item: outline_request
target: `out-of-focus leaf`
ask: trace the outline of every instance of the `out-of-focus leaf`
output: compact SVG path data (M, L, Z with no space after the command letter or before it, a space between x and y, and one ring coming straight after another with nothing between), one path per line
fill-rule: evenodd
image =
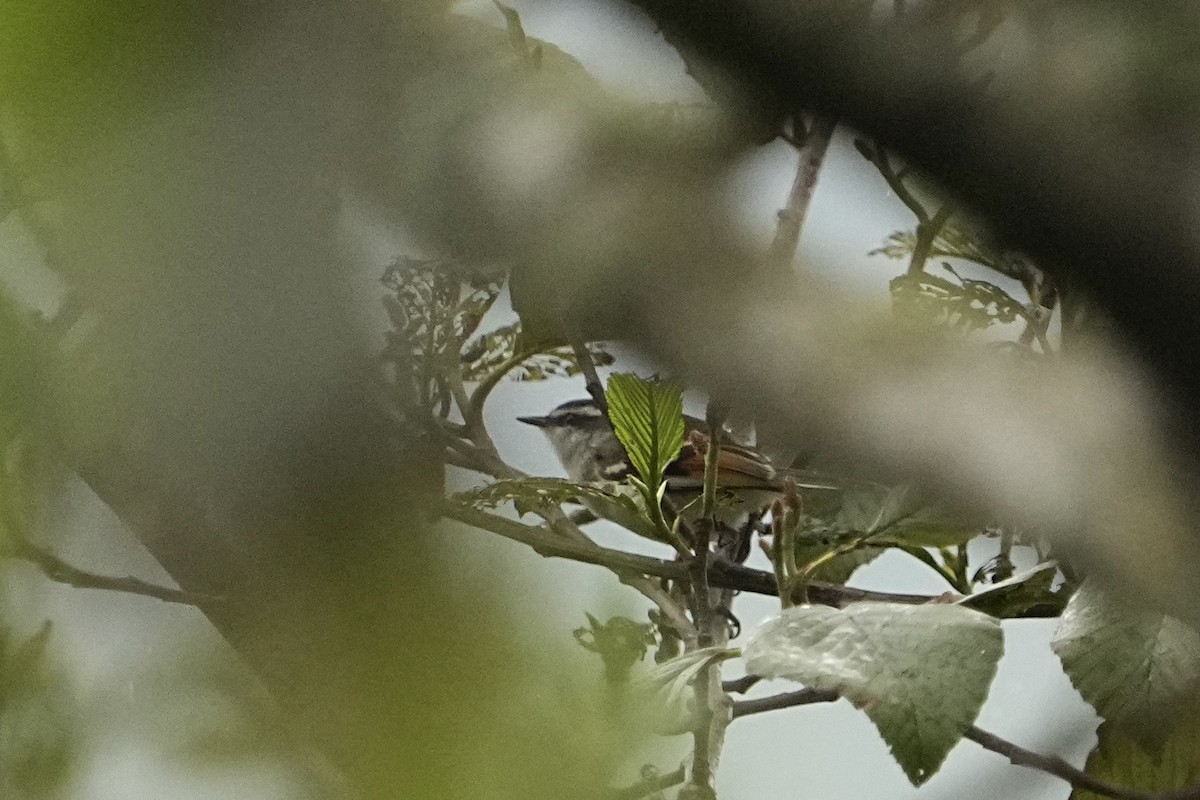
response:
M906 274L896 277L889 284L895 308L908 318L964 331L982 330L994 324L1008 324L1026 315L1025 307L1001 288L987 281L968 279L955 275L959 283L925 272L912 275ZM953 274L953 270L946 264L942 265Z
M1066 591L1053 592L1053 586L1057 573L1057 564L1046 563L1018 574L962 599L958 604L1001 619L1021 616L1031 608L1042 606L1061 610L1066 604Z
M59 796L70 775L76 752L73 710L68 706L69 690L51 666L46 649L51 627L47 622L38 632L18 643L7 629L0 629L0 794L6 797L51 798Z
M936 506L926 504L923 498L910 486L902 484L892 487L856 487L843 492L843 504L836 524L868 536L871 544L910 547L950 547L966 543L980 533L981 526L963 517Z
M747 672L769 678L787 678L817 689L837 691L868 714L911 782L919 786L935 774L951 749L975 719L987 694L1004 646L998 620L953 604L913 606L883 603L860 603L841 610L820 606L791 607L756 631L744 647Z
M462 354L463 364L462 376L465 381L478 381L488 376L494 368L515 355L518 348L525 346L521 324L518 322L500 327L476 337L464 345ZM510 379L518 381L537 381L552 377L572 377L582 372L572 347L564 346L531 355L508 373ZM600 345L589 343L587 347L595 366L609 366L614 362L613 356Z
M573 634L577 642L586 649L599 655L604 663L606 679L611 683L622 683L626 681L633 665L644 659L648 648L655 644L654 626L649 623L640 623L627 617L613 617L603 624L591 614L586 614L590 625L574 629Z
M609 379L606 395L612 424L618 438L627 451L631 462L645 483L655 490L662 481L666 466L679 455L683 445L685 430L682 406L682 390L674 384L646 381L630 374L614 374Z
M513 502L519 514L567 503L582 503L598 515L646 538L658 539L657 533L645 510L641 495L635 491L617 484L579 484L553 477L532 477L498 481L454 495L454 500L479 508L493 508L508 502Z
M1192 713L1185 718L1167 735L1154 754L1147 753L1136 741L1111 722L1105 722L1099 727L1097 747L1090 753L1085 766L1085 772L1128 791L1150 795L1164 794L1200 783L1200 714ZM1107 797L1084 789L1074 789L1069 800L1107 800Z
M1200 635L1194 629L1173 618L1153 612L1121 607L1089 581L1069 600L1051 644L1072 684L1097 713L1152 754L1159 752L1180 709L1187 708L1200 688Z
M721 647L708 647L685 653L657 665L647 674L638 679L637 689L661 709L661 715L655 729L662 735L677 735L689 732L694 728L696 711L693 682L709 665L737 657L738 651Z

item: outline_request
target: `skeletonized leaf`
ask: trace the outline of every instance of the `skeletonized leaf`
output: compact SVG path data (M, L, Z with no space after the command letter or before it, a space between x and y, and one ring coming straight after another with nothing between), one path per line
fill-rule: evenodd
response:
M548 477L532 477L497 481L454 495L453 500L478 508L494 508L512 501L519 514L571 502L585 504L596 514L646 538L657 539L657 532L646 513L639 495L632 490L626 491L619 485L577 484L564 479Z
M683 444L685 430L682 406L682 393L680 387L672 384L647 381L630 374L614 374L609 379L606 395L611 421L617 436L626 450L632 464L647 485L655 489L661 484L666 466L679 455Z
M1162 746L1176 711L1200 689L1200 633L1173 618L1153 612L1121 608L1089 581L1070 599L1051 644L1072 684L1101 717L1116 726L1151 754Z
M744 650L747 672L769 678L784 677L817 689L834 690L866 712L913 785L921 785L936 773L948 753L975 719L985 699L1004 646L998 620L956 605L905 605L886 603L859 603L841 610L820 606L791 607L753 633Z

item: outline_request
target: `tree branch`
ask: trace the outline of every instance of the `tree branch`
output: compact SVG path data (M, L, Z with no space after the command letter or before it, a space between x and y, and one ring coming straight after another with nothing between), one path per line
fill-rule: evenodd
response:
M1047 773L1066 781L1074 787L1085 789L1093 793L1123 800L1192 800L1200 797L1200 785L1172 791L1148 793L1116 786L1080 770L1057 756L1048 756L1029 751L975 726L971 726L964 734L965 738L978 744L983 748L1006 757L1011 763Z
M104 576L75 567L57 556L26 539L13 534L16 544L12 555L37 566L46 577L53 581L78 588L112 591L152 598L167 602L197 606L222 600L219 596L199 594L154 584L132 576L120 577Z
M604 385L601 380L585 341L577 337L572 337L570 344L585 379L585 385L589 394L606 419L610 418Z
M804 705L837 701L839 697L838 693L834 691L805 688L800 690L761 698L733 701L731 711L733 719L763 712Z
M689 578L688 565L681 561L660 559L603 547L592 543L581 543L554 536L546 527L532 526L450 501L445 501L437 508L440 516L526 544L545 557L559 557L605 567L617 571L682 581ZM935 596L870 591L822 582L813 582L808 588L809 599L816 603L838 607L861 601L891 602L916 605L931 602ZM778 597L774 574L717 558L710 564L709 581L712 586Z
M992 752L1005 756L1011 763L1040 771L1062 779L1074 787L1119 800L1195 800L1200 797L1200 785L1166 792L1150 793L1120 787L1088 774L1056 756L1049 756L1030 751L976 726L971 726L964 732L963 737ZM756 699L736 701L732 704L733 719L758 713L810 704L836 701L839 697L837 692L805 688L800 690Z
M636 800L652 793L659 792L683 782L686 778L685 766L681 765L677 769L664 775L651 771L643 770L643 779L633 785L614 791L612 795L612 800Z
M777 228L769 253L769 259L772 266L782 272L790 268L797 252L802 227L808 211L822 164L836 126L836 117L817 113L814 118L811 128L799 150L799 161L786 206L779 212Z

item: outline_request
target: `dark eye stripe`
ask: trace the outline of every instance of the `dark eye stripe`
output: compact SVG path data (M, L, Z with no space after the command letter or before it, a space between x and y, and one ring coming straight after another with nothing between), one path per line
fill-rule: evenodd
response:
M569 426L577 426L593 424L599 422L603 422L603 418L598 414L583 414L572 412L567 413L553 414L548 420L552 425Z

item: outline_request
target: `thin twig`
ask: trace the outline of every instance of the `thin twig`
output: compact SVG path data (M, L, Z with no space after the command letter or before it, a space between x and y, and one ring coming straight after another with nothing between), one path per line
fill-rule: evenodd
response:
M585 342L581 338L573 337L570 343L580 369L585 378L585 385L589 394L606 419L609 417L609 412L604 385L600 378L590 353Z
M919 224L928 222L930 218L929 213L925 207L915 196L903 181L903 177L892 167L889 156L880 143L876 142L873 151L874 157L870 159L893 192L917 218Z
M947 202L941 206L932 218L919 220L916 230L916 238L907 271L908 276L923 273L927 261L933 249L938 236L955 211L954 203Z
M544 527L529 525L446 500L439 508L441 516L526 544L543 556L561 558L605 567L617 571L682 581L689 578L688 565L678 560L667 560L620 551L591 543L581 544L555 535ZM771 596L778 596L774 574L717 558L710 564L709 579L712 586ZM809 599L816 603L839 607L855 602L872 601L912 604L923 604L938 599L933 596L870 591L821 582L813 582L809 587Z
M1056 756L1050 756L1030 751L976 726L970 726L964 733L964 738L1005 757L1013 764L1037 770L1062 779L1074 787L1119 800L1197 800L1200 796L1200 785L1165 792L1149 793L1117 786L1087 773ZM804 705L836 701L839 697L837 692L806 688L800 690L756 699L736 701L732 704L732 718L736 718L769 711Z
M736 701L732 703L731 714L733 719L763 712L805 705L830 702L836 701L839 697L837 692L829 690L820 690L809 688L780 694L767 697Z
M799 146L799 162L785 208L779 212L776 232L769 251L769 262L776 269L782 272L789 270L795 257L803 225L815 190L816 182L837 123L836 118L827 115L817 114L805 139Z
M614 791L611 796L613 800L637 800L650 794L661 791L681 783L686 779L686 771L684 765L680 765L677 769L664 775L656 774L650 774L635 784Z
M743 694L763 680L760 676L748 674L740 678L736 679L727 680L722 683L722 689L727 693L732 693Z
M1191 800L1200 797L1200 785L1177 790L1155 793L1148 793L1120 787L1088 774L1056 756L1049 756L1029 751L975 726L971 726L964 734L964 738L971 740L986 749L1006 757L1013 764L1038 770L1062 779L1075 787L1119 800Z
M470 397L467 408L463 410L464 420L468 429L482 426L483 408L490 394L506 375L525 361L543 351L536 348L529 348L522 350L516 351L509 357L496 366L488 375L481 380Z
M222 601L220 596L199 594L163 586L130 576L122 577L104 576L75 567L52 553L23 538L17 538L12 555L35 565L51 580L76 588L112 591L152 598L167 602L196 606Z

